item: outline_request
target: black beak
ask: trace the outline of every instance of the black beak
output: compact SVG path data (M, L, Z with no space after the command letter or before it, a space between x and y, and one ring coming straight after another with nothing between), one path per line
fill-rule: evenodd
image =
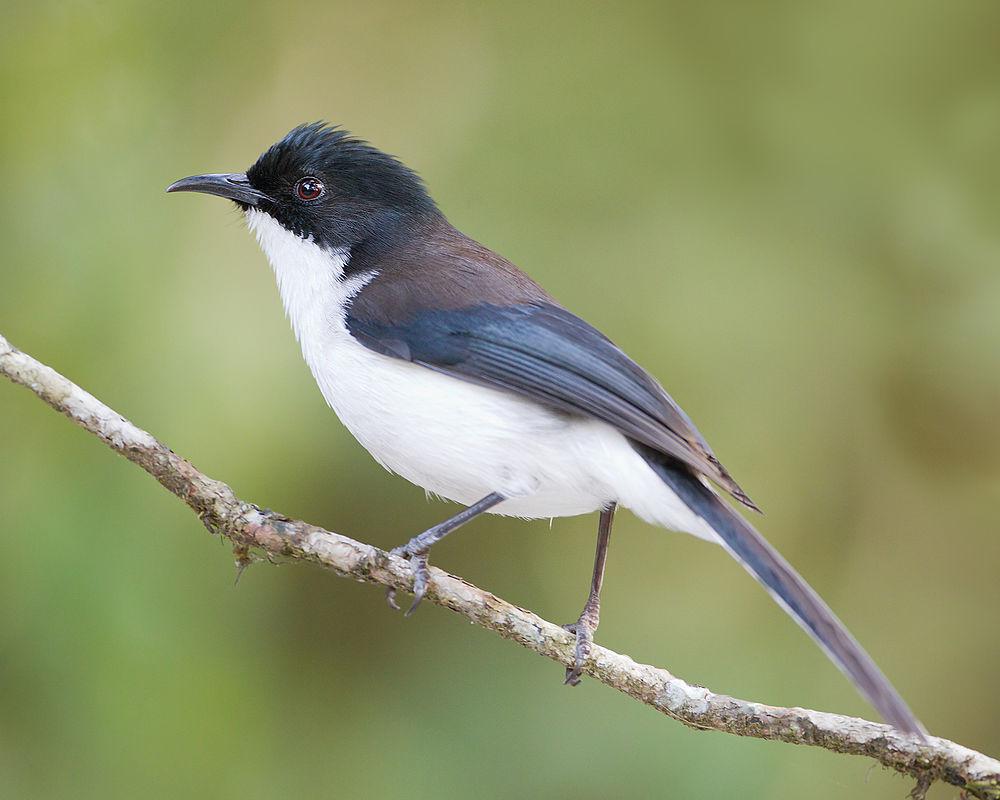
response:
M177 181L167 187L166 192L172 192L189 191L210 194L226 198L247 206L255 207L260 205L262 201L271 200L268 196L252 187L245 173L234 173L230 174L207 174L187 177Z

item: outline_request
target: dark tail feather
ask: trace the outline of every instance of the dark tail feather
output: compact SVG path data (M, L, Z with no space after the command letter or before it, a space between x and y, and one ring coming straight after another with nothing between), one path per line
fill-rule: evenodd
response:
M816 641L886 721L903 732L926 738L926 731L902 698L868 655L820 597L772 546L741 516L684 466L669 464L650 453L643 453L650 465L687 506L711 526L731 555L765 586L775 599Z

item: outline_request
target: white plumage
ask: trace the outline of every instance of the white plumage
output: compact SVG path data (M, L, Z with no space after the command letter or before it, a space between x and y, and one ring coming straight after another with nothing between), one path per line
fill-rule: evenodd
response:
M351 297L363 287L367 278L343 276L351 255L346 249L327 250L288 231L267 214L250 207L246 218L274 270L284 306L306 361L326 401L349 430L382 466L432 493L468 506L494 491L508 498L490 512L535 519L590 513L616 501L649 522L718 542L716 534L680 501L614 427L600 421L562 414L512 394L466 382L423 367L376 353L356 341L347 330L345 315Z

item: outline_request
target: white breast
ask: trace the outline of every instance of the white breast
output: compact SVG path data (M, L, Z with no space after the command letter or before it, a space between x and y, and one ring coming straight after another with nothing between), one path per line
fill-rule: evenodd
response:
M344 277L350 254L345 250L327 250L286 230L266 214L251 208L246 217L274 270L282 300L305 359L326 400L344 424L380 464L430 492L466 505L496 491L510 498L495 509L497 513L529 517L567 516L595 511L611 502L620 502L652 522L714 538L701 521L693 516L643 461L618 431L599 421L567 416L512 394L486 388L368 350L349 334L344 317L350 300L374 275Z

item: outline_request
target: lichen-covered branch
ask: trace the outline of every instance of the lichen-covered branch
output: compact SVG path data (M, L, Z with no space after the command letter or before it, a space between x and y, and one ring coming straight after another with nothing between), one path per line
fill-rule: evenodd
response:
M152 475L193 510L209 530L232 541L239 565L248 563L252 552L315 563L345 577L409 592L413 579L408 563L372 546L239 500L229 486L207 476L148 434L52 369L13 347L0 335L0 373L35 392L40 398ZM916 797L939 779L963 788L971 797L1000 800L1000 762L950 741L932 736L926 743L871 721L804 709L775 707L724 696L688 683L659 668L638 663L623 655L595 645L584 670L588 675L689 726L740 735L820 747L837 752L868 757L917 780ZM427 599L567 667L574 663L574 638L564 629L441 570L432 568Z

